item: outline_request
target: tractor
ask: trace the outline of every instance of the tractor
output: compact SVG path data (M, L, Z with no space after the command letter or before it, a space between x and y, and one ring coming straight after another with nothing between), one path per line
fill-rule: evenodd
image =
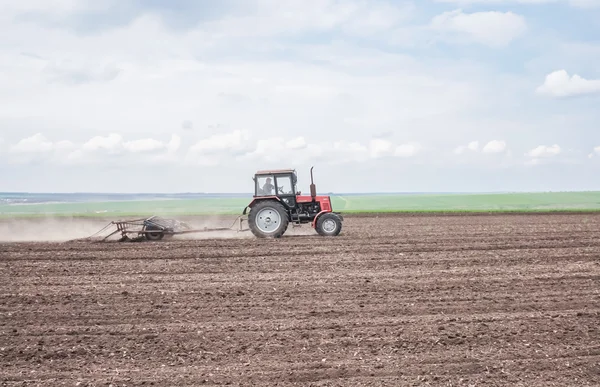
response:
M279 238L285 233L290 223L296 225L310 223L320 236L336 236L341 232L343 217L337 212L333 212L330 196L321 195L317 196L313 176L313 166L310 170L311 177L310 196L297 191L297 177L295 169L267 170L257 171L253 177L254 185L254 191L253 200L243 209L243 216L248 212L248 225L252 233L258 238Z

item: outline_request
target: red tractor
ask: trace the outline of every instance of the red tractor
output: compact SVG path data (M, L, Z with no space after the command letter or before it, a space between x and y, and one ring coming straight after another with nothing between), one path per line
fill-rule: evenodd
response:
M330 196L317 196L311 167L311 175L310 196L302 195L297 189L297 178L295 170L291 169L258 171L253 178L255 185L255 190L252 202L242 211L245 216L249 208L248 224L251 231L256 237L265 238L279 238L285 233L290 223L299 225L309 223L321 236L337 236L341 231L343 218L339 213L333 212Z

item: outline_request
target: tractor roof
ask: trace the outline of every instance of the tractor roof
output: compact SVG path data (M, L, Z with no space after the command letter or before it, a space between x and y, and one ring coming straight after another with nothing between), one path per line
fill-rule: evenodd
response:
M260 170L255 173L258 175L279 174L295 173L295 170L293 169L276 169L272 170Z

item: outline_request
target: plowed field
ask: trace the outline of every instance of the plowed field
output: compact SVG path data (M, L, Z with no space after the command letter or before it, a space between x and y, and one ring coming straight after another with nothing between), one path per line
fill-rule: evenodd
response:
M600 215L572 215L526 215L346 217L342 234L336 238L320 238L307 226L276 241L226 237L139 243L27 242L0 243L0 379L3 386L193 386L204 385L405 386L600 386Z

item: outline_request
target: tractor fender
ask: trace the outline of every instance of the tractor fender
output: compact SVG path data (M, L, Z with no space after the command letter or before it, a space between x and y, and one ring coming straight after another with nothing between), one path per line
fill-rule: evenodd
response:
M279 197L275 196L265 196L263 197L259 197L253 198L253 199L244 209L242 213L242 215L246 215L247 211L256 203L260 201L269 200L276 200L280 202L281 201Z
M344 219L342 215L338 212L333 211L329 210L324 210L320 212L314 217L314 218L311 225L312 225L312 228L315 228L319 217L323 214L328 213L333 213L339 216L340 220L343 221Z
M316 223L318 219L321 215L325 213L329 213L333 211L328 210L324 210L320 212L314 217L314 218L312 222L312 228L314 228L316 227Z

